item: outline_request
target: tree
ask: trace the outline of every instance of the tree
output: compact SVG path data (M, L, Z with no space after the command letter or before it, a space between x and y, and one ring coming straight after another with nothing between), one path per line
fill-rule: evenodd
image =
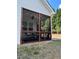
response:
M41 21L41 24L42 30L47 31L49 31L49 18L46 19Z
M52 28L53 32L59 33L60 31L61 33L61 9L57 9L56 14L53 16L52 21Z

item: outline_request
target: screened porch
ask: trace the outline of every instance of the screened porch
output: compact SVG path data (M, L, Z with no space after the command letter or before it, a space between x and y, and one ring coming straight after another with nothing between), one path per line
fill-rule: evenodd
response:
M36 12L23 8L22 9L22 14L21 18L22 16L21 21L21 39L20 40L21 44L29 42L33 42L40 41L51 40L51 23L50 16L49 16Z

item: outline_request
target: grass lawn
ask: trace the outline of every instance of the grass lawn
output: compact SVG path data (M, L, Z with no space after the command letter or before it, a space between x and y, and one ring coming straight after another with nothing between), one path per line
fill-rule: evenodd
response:
M61 59L61 41L53 41L45 44L41 44L40 45L38 44L32 45L26 46L28 45L21 45L19 46L18 44L17 51L17 59Z
M61 41L59 40L56 41L56 40L53 42L47 43L54 46L61 46Z

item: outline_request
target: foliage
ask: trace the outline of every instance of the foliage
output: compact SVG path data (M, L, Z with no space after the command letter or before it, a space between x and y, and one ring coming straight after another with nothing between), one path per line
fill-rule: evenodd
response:
M55 15L53 16L52 21L52 28L53 32L57 32L57 33L61 32L61 9L58 9Z
M57 9L56 14L55 13L52 19L52 31L56 33L61 33L61 9ZM43 20L41 23L41 27L46 31L50 30L49 29L49 20L47 19L48 20Z
M49 18L48 18L45 20L41 21L41 26L44 31L48 31L49 29Z

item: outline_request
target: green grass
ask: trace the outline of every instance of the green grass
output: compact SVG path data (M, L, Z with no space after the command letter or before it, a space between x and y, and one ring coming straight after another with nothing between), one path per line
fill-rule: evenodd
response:
M27 46L25 45L18 45L17 52L17 59L61 59L60 56L61 58L60 54L61 56L61 41L55 41L48 43L44 45L45 44L38 45L40 44Z
M61 41L60 40L58 41L54 41L47 44L49 44L54 46L58 46L61 45Z

